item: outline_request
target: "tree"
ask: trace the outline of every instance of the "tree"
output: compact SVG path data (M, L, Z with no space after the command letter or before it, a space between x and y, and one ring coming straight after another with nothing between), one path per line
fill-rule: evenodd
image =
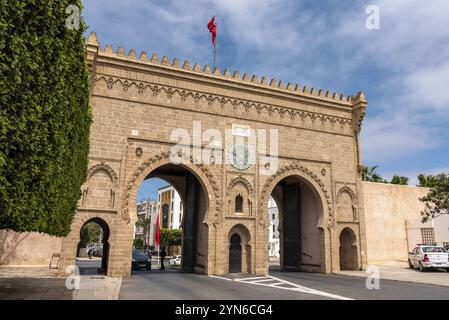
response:
M100 225L94 222L91 222L87 224L81 229L80 236L80 242L85 245L91 243L97 243L101 242L103 233Z
M12 1L0 0L0 228L7 228L20 232L35 231L57 236L67 236L81 194L80 189L86 178L87 173L91 116L89 101L90 79L85 57L85 40L83 36L86 26L81 17L78 29L67 28L66 21L69 16L65 11L71 5L82 6L82 0L39 1L19 0Z
M422 221L425 222L430 218L434 218L442 214L449 214L449 174L442 173L435 176L434 177L433 185L431 187L427 195L419 199L425 204L425 209L421 211Z
M135 249L138 250L143 250L144 248L144 242L142 238L137 238L133 240L133 244Z
M151 221L150 218L146 218L145 216L141 215L140 215L137 220L136 225L138 227L142 227L145 231L145 232L150 229L151 226L150 225Z
M150 229L151 225L151 219L146 217L142 215L140 215L136 223L136 227L140 227L143 228L144 232L144 237L147 235ZM142 239L142 244L141 248L144 248L145 245ZM137 246L136 249L138 249Z
M374 182L378 182L387 183L387 181L374 171L379 167L377 166L364 166L366 165L362 166L362 172L361 170L362 176L362 180L365 181Z
M433 175L419 174L417 177L419 181L419 184L416 186L423 187L430 187L434 186L435 182L435 176Z
M390 183L393 184L404 185L408 185L408 182L409 178L404 176L402 176L394 175Z
M182 243L182 229L161 229L160 242L162 245L169 246L174 246L181 245Z

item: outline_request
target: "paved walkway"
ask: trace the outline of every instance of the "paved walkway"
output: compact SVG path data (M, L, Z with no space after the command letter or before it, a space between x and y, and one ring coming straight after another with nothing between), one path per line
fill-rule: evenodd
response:
M45 267L0 267L0 300L99 300L117 300L119 295L122 279L107 277L99 275L81 275L76 279L64 277L59 275L57 270L52 270ZM73 287L74 282L79 284L78 290ZM69 288L67 286L68 282Z
M407 262L397 261L392 262L385 262L373 265L379 268L380 276L380 280L392 280L408 282L428 284L444 286L449 286L449 272L443 269L423 272L421 272L417 269L409 269ZM341 271L337 274L343 275L361 277L367 278L368 274L367 271Z

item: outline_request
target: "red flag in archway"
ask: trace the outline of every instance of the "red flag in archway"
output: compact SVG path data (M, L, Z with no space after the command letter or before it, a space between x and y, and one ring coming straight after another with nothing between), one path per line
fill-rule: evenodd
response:
M159 218L159 214L157 215L156 226L155 240L155 244L158 248L159 245L160 237L160 229Z

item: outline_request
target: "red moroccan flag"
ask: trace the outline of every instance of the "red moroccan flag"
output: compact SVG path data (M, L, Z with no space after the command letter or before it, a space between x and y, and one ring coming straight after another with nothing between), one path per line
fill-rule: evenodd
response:
M155 245L158 246L159 246L160 234L160 229L159 218L159 214L157 215L156 226L155 241Z
M215 16L213 16L209 22L207 26L212 35L212 41L214 48L216 44L216 24L214 22Z

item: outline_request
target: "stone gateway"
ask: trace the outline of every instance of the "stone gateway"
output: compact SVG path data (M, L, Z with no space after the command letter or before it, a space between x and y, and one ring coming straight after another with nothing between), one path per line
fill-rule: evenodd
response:
M159 177L173 185L182 199L184 209L183 220L182 271L221 276L233 271L259 275L268 274L268 239L269 231L268 202L271 195L279 207L280 255L282 270L303 271L328 273L344 269L364 269L367 263L359 136L367 104L363 92L349 96L254 76L204 67L175 59L171 62L165 56L160 60L156 53L149 57L144 51L138 58L134 49L125 54L123 47L113 52L111 45L102 48L93 32L87 42L87 58L92 77L91 102L94 121L91 128L88 178L82 188L82 194L70 233L62 242L60 266L61 271L74 264L82 226L91 221L99 221L109 234L104 239L107 249L103 266L109 276L130 276L134 226L137 220L136 197L139 187L146 178ZM199 147L191 142L178 149L177 155L185 161L179 163L172 161L173 148L182 145L173 140L173 132L192 132L194 123L200 123L203 131L213 129L224 137L230 129L235 136L251 137L253 133L275 131L277 135L277 158L265 157L260 150L252 150L244 144L213 141L201 139ZM217 161L220 156L234 161ZM197 149L209 151L200 154Z

